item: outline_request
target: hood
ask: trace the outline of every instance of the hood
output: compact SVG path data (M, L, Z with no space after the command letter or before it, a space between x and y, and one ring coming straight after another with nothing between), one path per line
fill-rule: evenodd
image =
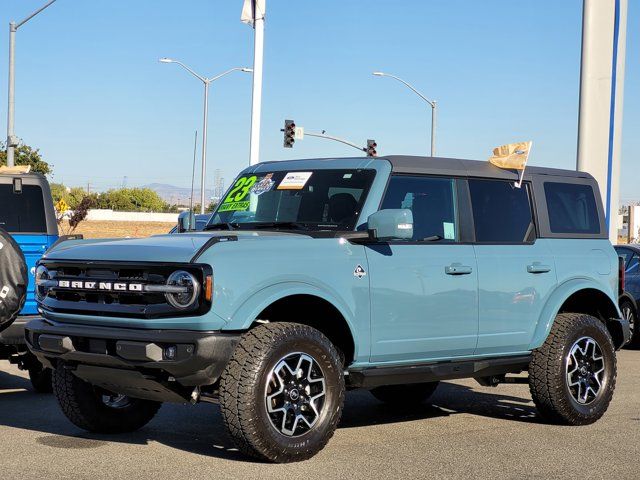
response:
M42 258L50 260L113 261L178 263L189 263L208 243L212 244L218 241L225 241L231 237L236 237L240 241L258 240L265 237L309 238L300 234L266 231L211 231L153 236L145 238L127 239L99 239L72 241L63 242L46 253Z

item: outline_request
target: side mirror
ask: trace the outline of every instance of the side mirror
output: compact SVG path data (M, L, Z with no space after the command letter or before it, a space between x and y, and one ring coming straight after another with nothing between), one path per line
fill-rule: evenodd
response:
M378 239L413 239L413 218L412 211L408 209L385 209L374 213L368 217L368 229L371 233L372 237Z
M178 233L183 233L195 229L195 224L196 224L194 212L190 211L186 211L179 214L178 221L178 230L177 228Z

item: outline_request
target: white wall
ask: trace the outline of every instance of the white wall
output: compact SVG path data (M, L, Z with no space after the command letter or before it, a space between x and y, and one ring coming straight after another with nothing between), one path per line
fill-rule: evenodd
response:
M102 209L90 209L86 220L91 221L112 221L135 222L156 222L177 223L178 219L178 213L158 213L136 212L125 212Z

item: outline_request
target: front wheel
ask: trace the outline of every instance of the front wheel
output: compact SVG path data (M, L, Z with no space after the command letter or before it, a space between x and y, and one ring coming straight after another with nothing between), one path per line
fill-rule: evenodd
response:
M53 392L52 381L52 373L51 369L45 367L40 364L29 367L28 371L30 379L34 392L45 394Z
M306 325L291 323L271 323L257 327L243 335L220 380L220 407L226 427L237 446L244 453L261 459L279 463L299 461L310 458L323 448L334 433L342 413L345 391L343 368L339 353L330 341L319 331Z
M155 416L161 405L159 402L132 398L122 395L115 394L93 386L77 377L63 365L59 365L53 373L53 390L63 412L72 423L85 430L95 433L125 433L135 431L143 427Z
M611 401L615 387L617 371L615 350L612 339L603 322L589 315L572 313L564 313L557 316L547 339L543 345L534 351L529 369L529 380L532 397L541 416L555 423L574 425L582 425L594 423L605 413Z

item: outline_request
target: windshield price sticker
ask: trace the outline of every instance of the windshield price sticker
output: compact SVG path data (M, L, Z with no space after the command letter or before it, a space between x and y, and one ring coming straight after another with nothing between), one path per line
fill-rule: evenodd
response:
M247 176L238 178L233 187L218 210L219 212L234 211L245 211L249 209L250 205L250 201L246 199L257 180L257 176L253 175L254 176Z
M277 188L279 190L299 190L303 189L306 184L311 176L313 172L291 172L286 174L284 178L280 183Z

